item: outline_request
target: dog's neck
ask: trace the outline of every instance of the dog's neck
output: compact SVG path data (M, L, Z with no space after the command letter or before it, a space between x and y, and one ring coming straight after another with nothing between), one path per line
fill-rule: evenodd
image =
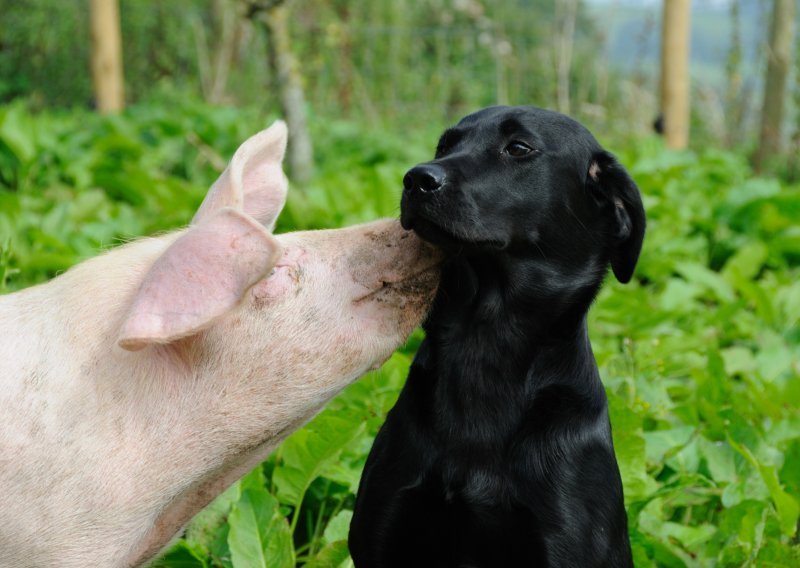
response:
M427 336L415 360L416 372L411 373L409 388L427 390L435 415L447 412L449 424L458 424L459 431L478 441L487 424L502 428L511 435L536 399L559 391L558 398L582 405L591 403L599 416L603 409L592 401L604 401L603 388L588 338L586 312L600 284L600 277L582 289L572 288L551 294L542 294L544 279L550 278L546 285L550 291L556 280L551 269L544 270L535 263L512 262L497 256L462 256L449 259L443 267L442 278L432 313L425 325Z
M471 326L492 329L514 328L513 343L543 348L565 346L586 336L586 313L599 289L606 271L605 263L589 262L584 267L567 269L536 257L528 258L516 256L509 253L454 255L443 264L441 281L431 315L425 327L429 334L457 325L462 329Z

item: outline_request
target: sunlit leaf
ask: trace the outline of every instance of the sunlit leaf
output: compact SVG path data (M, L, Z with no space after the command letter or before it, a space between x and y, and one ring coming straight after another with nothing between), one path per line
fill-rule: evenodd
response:
M234 568L294 568L294 551L291 532L287 520L279 513L277 500L264 489L249 488L245 490L231 511L229 518L230 528L228 536L228 542Z

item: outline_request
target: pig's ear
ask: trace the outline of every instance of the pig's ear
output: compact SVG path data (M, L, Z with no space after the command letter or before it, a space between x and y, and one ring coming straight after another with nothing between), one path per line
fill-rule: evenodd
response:
M277 240L261 225L248 216L229 208L223 208L199 225L191 227L158 258L145 277L124 323L118 343L122 348L132 351L141 349L151 344L165 344L194 334L208 327L217 319L237 306L249 288L267 275L279 258L281 250Z
M267 129L258 133L247 140L237 149L229 165L213 185L197 212L192 222L197 225L210 217L219 209L227 207L242 211L250 215L272 231L277 217L284 205L288 183L281 166L287 143L287 129L284 121L276 121Z

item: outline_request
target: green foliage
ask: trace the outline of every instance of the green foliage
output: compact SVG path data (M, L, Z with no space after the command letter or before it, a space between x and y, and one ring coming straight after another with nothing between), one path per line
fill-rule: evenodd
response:
M384 116L402 120L411 114L428 119L445 116L452 121L471 108L506 102L556 107L555 76L555 1L506 0L498 3L479 0L373 0L369 2L307 0L290 3L292 48L302 75L306 100L328 116L345 117L364 112L372 121ZM261 21L244 18L247 2L240 0L126 0L119 2L126 100L141 103L155 91L178 89L219 100L279 108L275 78L269 63L266 33ZM0 103L23 97L40 107L89 108L94 98L89 70L91 48L88 3L52 0L0 0ZM609 114L626 123L630 110L623 99L623 87L607 65L597 65L594 56L605 48L604 30L594 22L593 11L582 1L572 48L575 63L570 75L572 93L586 103L572 110L592 116ZM222 84L221 92L211 95L208 84L219 78Z
M800 188L752 176L743 156L715 151L700 154L665 152L657 140L645 139L620 155L643 191L650 224L635 281L623 287L610 279L589 315L595 353L608 391L615 446L624 482L636 566L800 566L797 526L800 497L800 231ZM33 114L22 104L0 107L0 290L13 290L48 279L105 246L184 224L240 141L271 121L259 111L221 109L170 98L160 103L131 108L122 116L107 119L84 112ZM401 388L421 334L417 334L380 369L351 386L308 425L293 435L260 467L230 488L192 521L182 537L156 565L161 567L350 566L345 540L359 478L371 442ZM348 122L328 123L312 123L320 163L318 177L305 188L293 188L278 231L344 225L398 212L400 181L405 168L431 154L440 124L389 131Z
M0 27L3 31L0 49L0 101L7 101L20 96L33 99L37 104L43 103L65 107L89 106L94 97L89 70L91 45L90 34L89 2L66 2L59 0L0 0ZM172 0L168 2L154 2L150 0L124 0L119 2L122 31L122 50L127 96L134 100L142 99L157 83L197 87L198 73L197 30L212 11L212 0ZM215 33L211 25L207 33Z

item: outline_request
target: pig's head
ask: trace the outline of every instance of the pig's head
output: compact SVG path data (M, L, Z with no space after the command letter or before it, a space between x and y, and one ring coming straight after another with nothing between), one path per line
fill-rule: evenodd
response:
M196 355L198 365L222 366L255 378L266 373L280 382L334 391L388 357L425 315L438 281L438 253L391 219L343 229L291 233L275 236L271 231L286 199L287 182L280 165L286 146L286 126L279 122L246 141L236 152L228 168L213 185L190 225L154 262L138 290L123 324L118 344L131 352L154 346L177 346Z

